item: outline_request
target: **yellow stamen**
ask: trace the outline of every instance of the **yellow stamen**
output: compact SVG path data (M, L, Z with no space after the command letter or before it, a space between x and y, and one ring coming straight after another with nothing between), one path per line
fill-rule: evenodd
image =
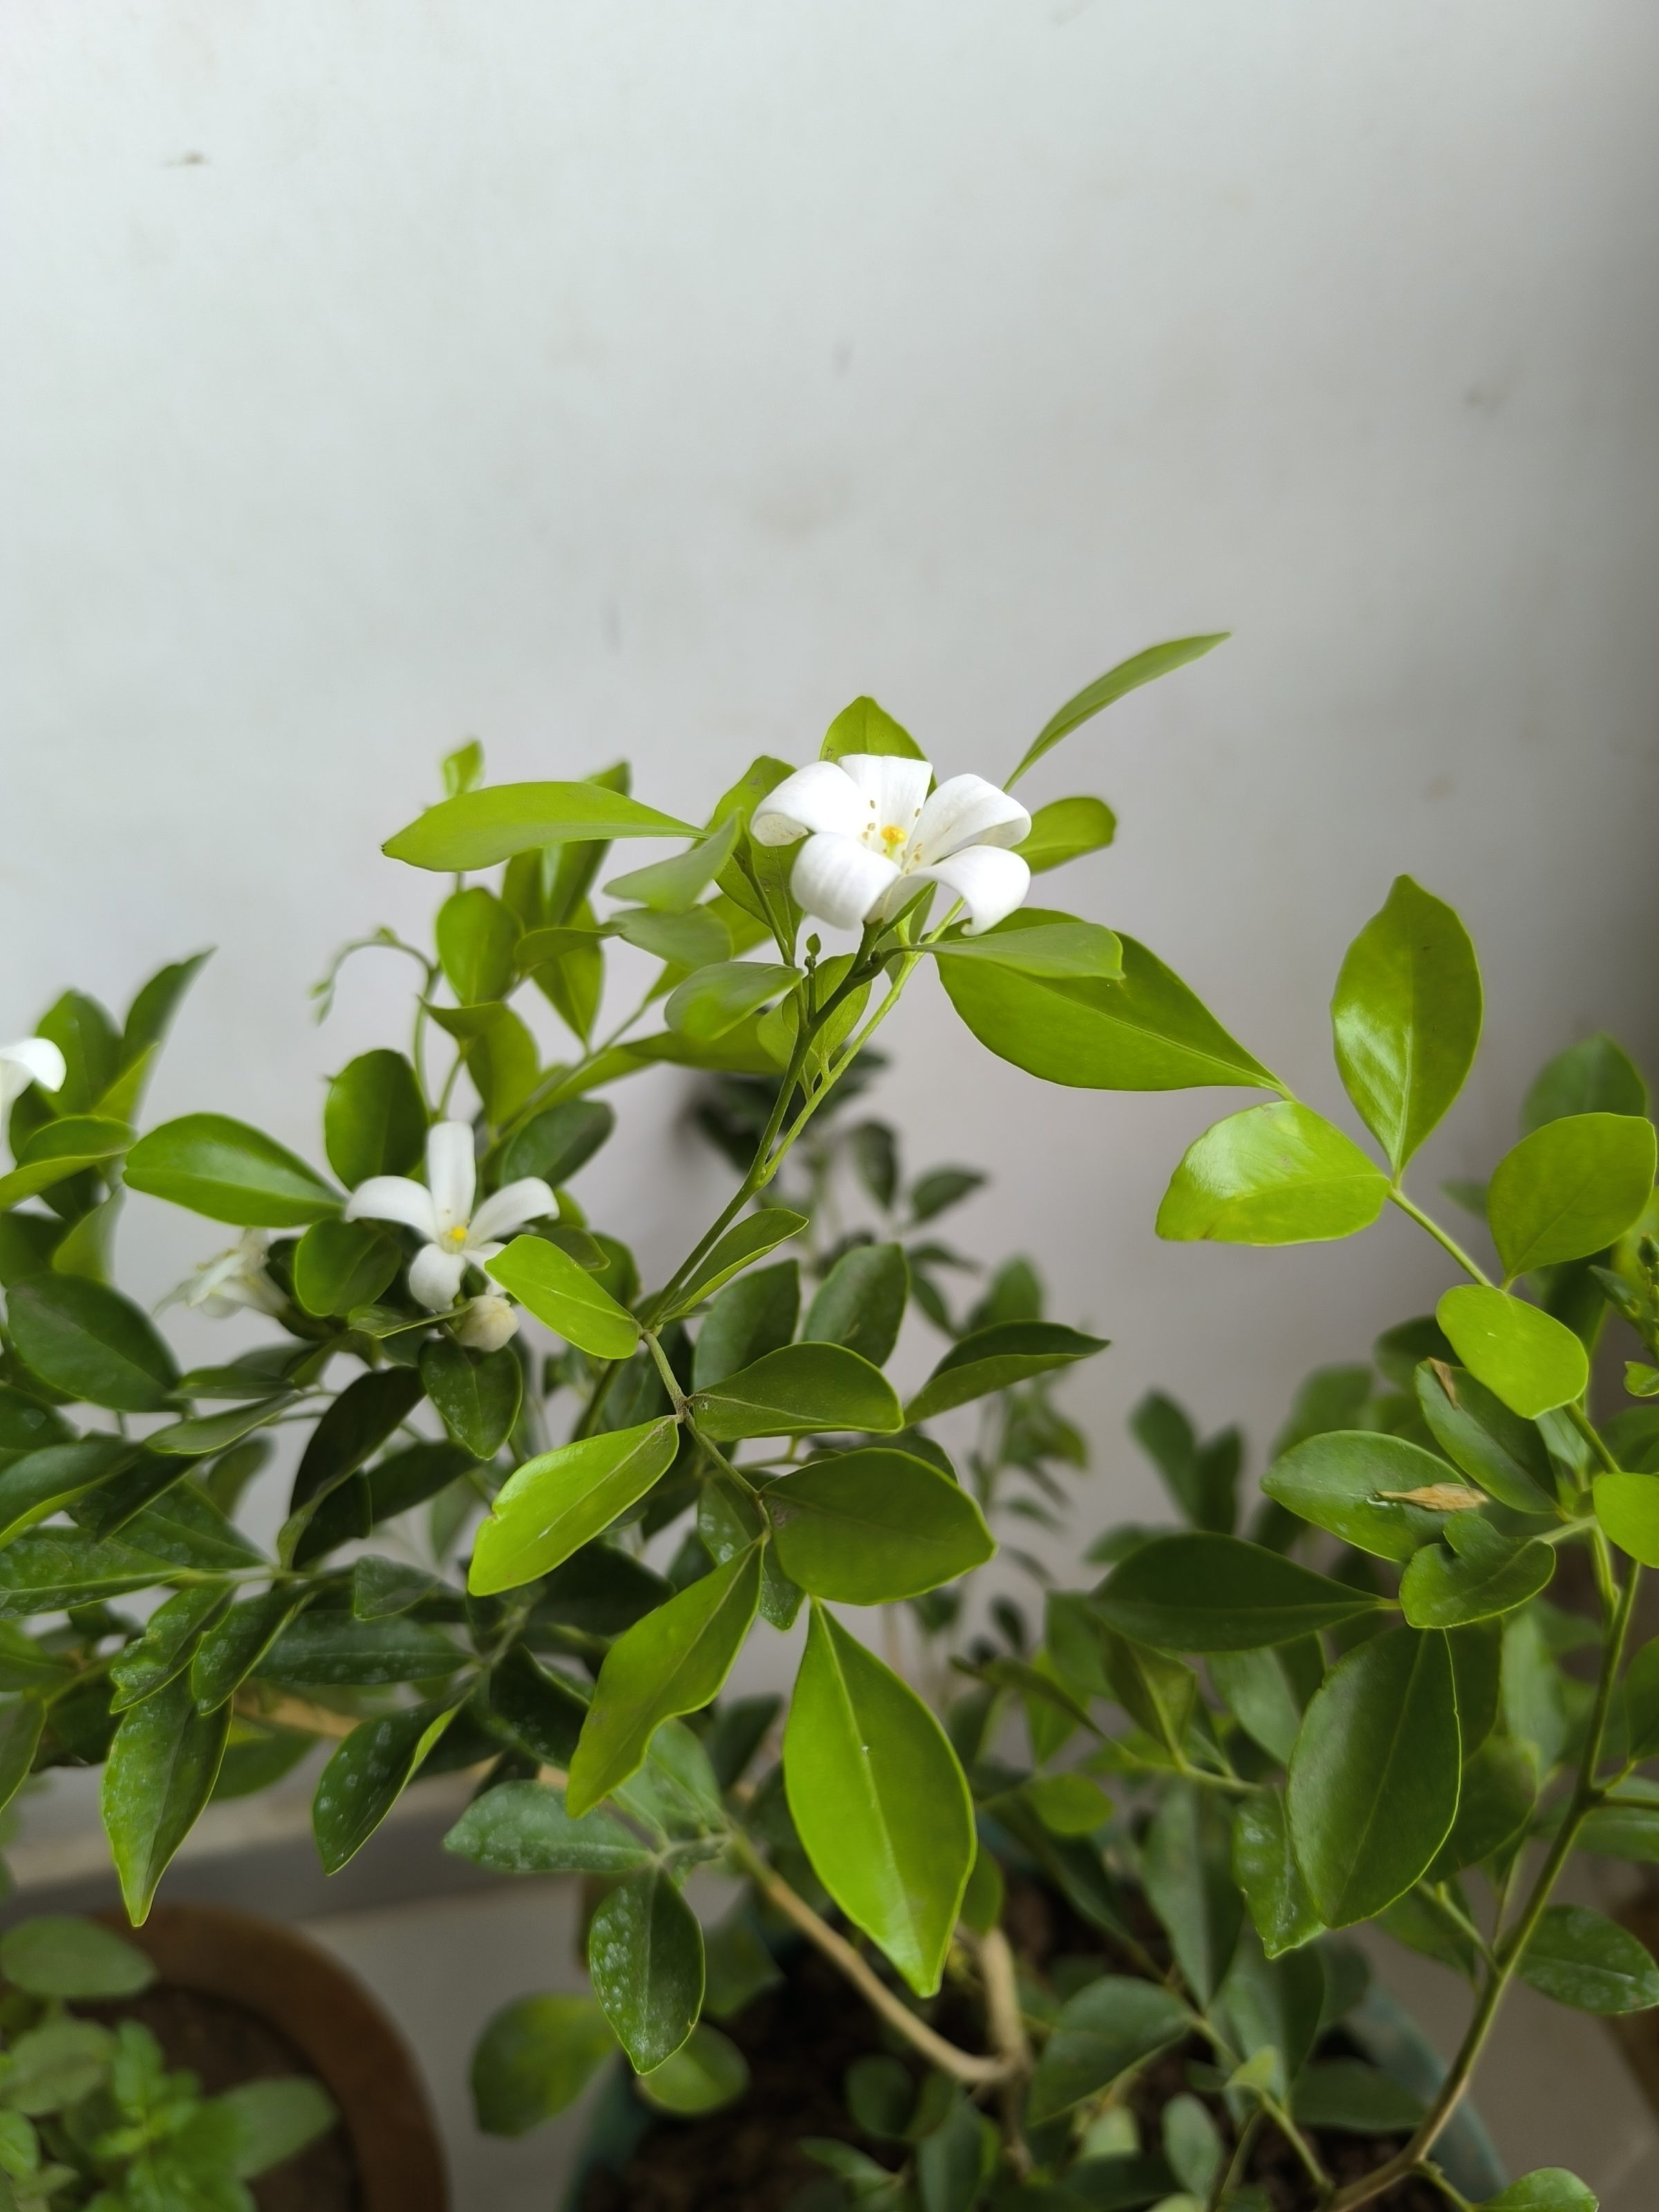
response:
M446 1240L457 1248L465 1244L467 1234L467 1227L465 1224L459 1224L452 1226L443 1232Z
M882 827L878 834L884 844L888 847L890 858L892 850L905 842L907 832L901 827L890 823Z

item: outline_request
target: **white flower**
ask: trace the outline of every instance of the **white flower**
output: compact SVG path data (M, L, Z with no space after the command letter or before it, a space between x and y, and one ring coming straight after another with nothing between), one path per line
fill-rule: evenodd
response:
M6 1114L15 1099L33 1082L45 1090L56 1092L63 1085L67 1073L64 1056L58 1046L44 1037L35 1036L0 1047L0 1115Z
M970 774L954 776L927 795L933 771L927 762L896 757L848 754L837 762L817 761L790 775L760 803L751 822L751 834L761 844L781 845L807 839L793 867L791 890L804 910L843 928L890 918L925 879L941 883L969 908L968 933L979 933L1003 919L1024 902L1031 877L1027 863L1008 849L1029 835L1031 817L1020 804L982 778Z
M245 1308L276 1316L286 1307L285 1295L266 1270L265 1259L270 1240L267 1232L251 1229L245 1231L235 1247L198 1266L192 1278L173 1291L162 1303L164 1307L177 1302L215 1318L225 1318Z
M482 1267L502 1249L502 1241L537 1218L557 1212L554 1192L541 1177L521 1178L491 1195L473 1212L476 1178L473 1132L469 1123L450 1121L434 1124L427 1138L427 1185L403 1176L369 1177L353 1192L345 1209L345 1218L371 1218L396 1222L414 1229L426 1242L410 1269L410 1290L416 1301L435 1313L453 1306L467 1266Z
M486 1293L471 1298L460 1312L454 1326L454 1334L461 1345L487 1353L499 1350L513 1338L518 1328L517 1313L510 1300L499 1293Z

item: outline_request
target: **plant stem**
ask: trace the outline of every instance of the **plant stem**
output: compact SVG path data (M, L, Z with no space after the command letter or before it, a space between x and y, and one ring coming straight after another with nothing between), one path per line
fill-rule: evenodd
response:
M1604 1473L1620 1473L1618 1462L1583 1407L1578 1402L1571 1402L1564 1408L1569 1419L1590 1446L1592 1452L1600 1462Z
M1019 2001L1015 1961L1006 1936L999 1926L980 1935L963 1927L960 1932L964 1942L976 1958L985 1999L987 2022L994 2045L1009 2069L999 2087L998 2100L1006 2161L1018 2180L1027 2179L1032 2169L1032 2159L1024 2135L1021 2083L1031 2069L1032 2058Z
M917 2017L857 1952L768 1863L741 1831L733 1830L731 1839L732 1852L763 1894L856 1988L875 2011L934 2065L968 2086L989 2085L1009 2079L1013 2069L1006 2056L986 2057L963 2051Z
M1397 1185L1389 1190L1389 1199L1428 1233L1476 1283L1487 1287L1493 1287L1488 1276L1446 1231L1414 1204Z

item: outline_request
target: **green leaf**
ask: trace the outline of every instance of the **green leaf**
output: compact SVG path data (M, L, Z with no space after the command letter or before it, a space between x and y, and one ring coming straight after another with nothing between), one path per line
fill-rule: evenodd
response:
M190 1209L210 1218L238 1226L302 1227L338 1211L339 1195L299 1158L258 1130L229 1116L195 1113L165 1123L139 1139L128 1153L125 1176L131 1188Z
M1156 1091L1209 1085L1276 1088L1274 1079L1224 1030L1187 986L1141 945L1120 933L1122 981L1037 980L982 961L946 960L938 973L957 1013L980 1042L995 1054L1046 1080L1077 1088ZM1062 914L1028 906L976 941L1066 921Z
M1429 1870L1429 1881L1440 1882L1517 1843L1532 1814L1536 1794L1536 1776L1532 1751L1506 1739L1494 1737L1483 1743L1465 1763L1457 1815L1449 1838ZM1460 1725L1464 1721L1460 1684ZM1469 1729L1463 1725L1466 1751Z
M1588 1362L1583 1346L1571 1330L1538 1309L1489 1285L1464 1285L1447 1291L1439 1301L1436 1316L1464 1366L1511 1410L1528 1419L1581 1398L1588 1384Z
M1293 2116L1301 2125L1366 2135L1408 2134L1421 2122L1425 2108L1420 2098L1389 2074L1357 2058L1335 2058L1307 2067L1296 2082L1292 2100Z
M1647 1085L1628 1056L1613 1038L1602 1033L1568 1048L1545 1066L1528 1091L1520 1115L1523 1133L1529 1133L1559 1118L1595 1113L1640 1116L1647 1115L1649 1104Z
M427 1394L451 1437L480 1462L491 1461L507 1439L518 1416L523 1385L523 1373L510 1344L489 1353L469 1352L452 1338L442 1335L424 1344L420 1355L420 1375Z
M253 2179L287 2161L333 2126L339 2117L335 2106L319 2081L300 2075L239 2082L211 2100L211 2110L234 2118L240 2141L234 2169L238 2179Z
M670 1876L659 1868L634 1875L605 1897L592 1919L588 1936L588 1965L595 1994L636 2072L643 2074L665 2063L690 2037L702 2006L705 1972L702 1936L697 1919Z
M514 951L520 933L516 917L492 892L477 885L453 892L440 908L435 923L436 943L442 970L459 1005L467 1006L498 1001L507 996L515 973Z
M1591 1908L1569 1905L1547 1905L1518 1964L1518 1973L1529 1985L1557 2002L1607 2017L1645 2009L1659 2004L1659 1966L1636 1936Z
M647 909L626 912L614 918L606 927L617 935L673 969L699 971L732 958L732 935L719 915L699 906L682 914L659 914Z
M396 1277L403 1256L395 1241L373 1222L332 1217L313 1223L300 1239L290 1261L295 1297L302 1310L314 1316L346 1316L359 1308L374 1304Z
M228 1736L229 1707L204 1715L195 1707L187 1678L180 1675L126 1712L115 1733L102 1778L101 1812L129 1919L137 1926L146 1919L160 1878L210 1797Z
M1211 1791L1180 1780L1169 1784L1146 1838L1140 1866L1146 1898L1170 1937L1177 1964L1200 2003L1209 2005L1232 1959L1243 1917L1243 1902L1232 1877L1232 1828L1228 1808Z
M915 1692L815 1602L784 1740L783 1765L788 1808L815 1874L847 1917L884 1953L918 1995L931 1996L936 1990L976 1849L971 1804L962 1770L938 1721Z
M1233 1870L1267 1958L1273 1960L1309 1943L1324 1931L1291 1848L1284 1798L1277 1790L1261 1790L1242 1800L1234 1816Z
M0 1810L9 1804L31 1773L44 1729L46 1709L40 1698L27 1696L0 1705Z
M1451 1832L1458 1802L1462 1754L1451 1659L1444 1636L1401 1629L1370 1638L1339 1662L1310 1705L1290 1765L1287 1797L1292 1844L1316 1910L1327 1927L1341 1927L1374 1917L1419 1880Z
M1267 1495L1301 1518L1377 1557L1404 1563L1439 1535L1444 1515L1419 1504L1404 1502L1400 1495L1444 1485L1448 1473L1444 1461L1401 1437L1374 1431L1334 1431L1314 1437L1287 1453L1263 1476L1262 1487Z
M1159 1207L1156 1225L1158 1236L1174 1241L1210 1240L1262 1245L1332 1240L1357 1233L1376 1221L1388 1196L1388 1179L1344 1133L1301 1103L1282 1100L1232 1115L1205 1133L1184 1154Z
M1401 1601L1408 1624L1419 1629L1446 1629L1498 1617L1526 1603L1547 1587L1553 1576L1557 1559L1552 1545L1534 1540L1517 1546L1503 1537L1478 1513L1452 1516L1444 1531L1451 1550L1437 1543L1425 1546L1412 1559L1401 1583Z
M812 1596L861 1606L892 1602L937 1587L988 1561L997 1548L978 1507L967 1493L933 1468L898 1450L874 1447L820 1460L768 1486L763 1498L783 1570Z
M727 1284L717 1295L699 1331L693 1354L692 1382L697 1390L712 1388L765 1354L781 1348L793 1340L799 1304L799 1267L793 1257L768 1268L754 1269Z
M511 2137L524 2135L570 2106L617 2045L600 2006L589 1996L561 1993L525 1996L501 2009L488 2023L474 2052L470 2075L477 2122L484 2133Z
M527 1101L537 1083L539 1063L536 1042L527 1026L515 1012L500 1001L456 1009L428 1003L428 1011L442 1029L461 1043L468 1072L483 1103L487 1123L497 1129L512 1120Z
M126 1015L120 1049L122 1066L129 1067L164 1041L179 1004L210 953L204 952L178 963L165 964L137 990Z
M1012 975L1045 981L1121 981L1123 974L1122 948L1115 933L1102 926L1066 916L1051 921L1014 930L994 930L981 935L952 937L928 944L927 950L940 960L983 962Z
M735 2045L719 2031L700 2022L680 2049L639 2080L639 2093L652 2107L683 2118L695 2117L722 2108L741 2096L750 2085L749 2064Z
M663 1009L669 1029L695 1045L712 1044L737 1028L744 1019L794 988L800 979L798 970L778 963L730 960L715 963L696 970L671 994Z
M580 1817L632 1775L644 1760L653 1734L663 1720L706 1706L718 1693L746 1636L759 1601L760 1547L753 1547L701 1577L627 1631L611 1645L600 1670L590 1712L570 1765L567 1802L574 1817Z
M1624 1553L1644 1565L1659 1565L1659 1475L1620 1473L1596 1475L1592 1486L1595 1516L1605 1533ZM0 1488L6 1478L0 1475Z
M150 1616L143 1634L119 1652L109 1668L117 1694L112 1700L112 1711L121 1711L149 1695L189 1668L199 1634L228 1603L228 1591L210 1583L190 1586L163 1601Z
M1174 640L1147 648L1119 664L1090 684L1058 709L1033 741L1007 782L1009 790L1031 766L1083 722L1134 690L1205 655L1231 635L1224 631Z
M516 1469L494 1500L489 1516L477 1529L468 1586L474 1595L487 1595L537 1580L589 1542L652 1487L673 1462L678 1441L678 1424L670 1416L579 1441L530 1460Z
M88 2096L106 2081L115 2044L110 2031L96 2023L69 2018L50 2019L19 2036L9 2050L4 2090L5 2105L15 2112L39 2117L55 2113Z
M1455 1100L1474 1058L1481 1027L1482 990L1474 948L1455 910L1403 875L1396 878L1382 908L1365 926L1344 957L1331 1007L1337 1065L1349 1097L1398 1173Z
M1207 1667L1218 1694L1246 1732L1281 1764L1289 1759L1307 1703L1324 1678L1324 1657L1316 1637L1311 1637L1263 1650L1212 1653Z
M391 1367L360 1375L328 1406L309 1438L296 1473L291 1501L295 1510L311 1502L356 1471L399 1427L423 1396L423 1387L417 1372Z
M40 1915L15 1926L0 1937L0 1975L15 1988L42 1999L85 2002L130 1996L151 1985L156 1971L143 1950L94 1921L79 1917Z
M1382 1601L1311 1571L1270 1550L1223 1535L1196 1532L1153 1539L1114 1568L1093 1602L1108 1626L1128 1639L1171 1651L1209 1652L1256 1650L1345 1625L1377 1610Z
M903 1413L906 1424L913 1426L966 1402L1009 1387L1033 1375L1066 1366L1105 1350L1108 1342L1054 1323L1033 1321L1000 1323L972 1333L952 1346Z
M453 1673L463 1656L457 1645L437 1626L398 1616L362 1621L346 1613L317 1610L301 1613L282 1630L264 1656L260 1672L278 1681L303 1686L369 1686L434 1679Z
M426 869L447 872L481 871L535 848L639 837L684 838L698 833L691 827L594 781L516 783L471 791L441 801L386 842L383 849L389 856Z
M1100 1786L1088 1777L1073 1770L1033 1777L1022 1786L1022 1794L1045 1828L1061 1837L1080 1837L1093 1834L1111 1816L1113 1803Z
M473 1466L471 1455L455 1443L447 1441L410 1444L377 1462L368 1473L373 1525L394 1518L431 1498Z
M331 1084L324 1108L325 1150L331 1168L349 1189L374 1175L406 1174L421 1163L428 1120L412 1066L400 1053L379 1048L352 1059Z
M15 1168L0 1176L0 1210L9 1208L64 1182L89 1167L100 1167L125 1151L133 1133L125 1121L99 1116L71 1116L47 1122L23 1146Z
M595 1810L575 1820L566 1812L562 1791L535 1781L516 1781L490 1788L475 1800L444 1838L444 1848L497 1873L613 1875L629 1873L650 1863L651 1853L632 1833L605 1812Z
M1498 1503L1522 1513L1540 1513L1554 1510L1554 1484L1547 1447L1534 1423L1521 1419L1473 1376L1441 1360L1425 1359L1415 1370L1415 1391L1420 1408L1435 1440L1461 1469Z
M1237 1489L1242 1458L1242 1438L1237 1429L1226 1430L1201 1445L1185 1412L1164 1394L1153 1390L1139 1401L1130 1416L1130 1431L1153 1462L1183 1517L1194 1527L1224 1534L1232 1534L1237 1516Z
M1624 1687L1626 1715L1627 1756L1635 1760L1644 1760L1659 1753L1659 1638L1644 1644L1631 1661L1626 1670Z
M872 697L861 695L834 719L822 744L820 758L836 762L849 753L922 759L923 754L908 732Z
M679 914L692 907L731 859L742 823L735 816L731 817L680 854L613 879L603 887L609 896L640 903L661 914Z
M358 1724L331 1754L319 1778L313 1805L313 1833L325 1874L336 1874L356 1854L392 1809L459 1708L424 1705L399 1711Z
M909 1271L902 1247L890 1242L854 1247L842 1255L823 1280L811 1302L801 1332L803 1340L840 1344L878 1367L884 1365L896 1345L909 1293Z
M78 1529L52 1528L28 1530L0 1550L0 1620L12 1620L54 1612L150 1586L164 1578L164 1569L155 1557L125 1541L98 1541Z
M890 1434L904 1425L904 1416L893 1389L878 1369L844 1346L819 1343L801 1343L769 1353L709 1391L696 1393L689 1403L697 1430L715 1442L836 1430Z
M50 1516L120 1469L135 1456L135 1448L122 1438L99 1436L52 1445L14 1457L0 1469L0 1547L32 1525Z
M1104 1974L1062 2005L1030 2083L1027 2122L1036 2125L1057 2118L1105 2088L1161 2050L1183 2039L1193 2026L1192 2015L1178 1996L1158 1984L1128 1977Z
M1506 1277L1593 1254L1609 1245L1641 1216L1653 1194L1656 1159L1656 1133L1650 1121L1620 1114L1589 1113L1552 1120L1520 1141L1498 1164L1488 1185L1486 1213Z
M786 1208L771 1206L744 1217L726 1231L693 1270L686 1285L655 1317L660 1321L688 1313L740 1272L807 1227L806 1217Z
M575 1261L556 1245L539 1238L520 1235L487 1265L486 1272L523 1304L531 1313L571 1344L600 1359L626 1359L635 1349L639 1338L638 1322Z
M177 1382L178 1370L166 1346L141 1310L115 1291L78 1276L36 1275L13 1285L8 1295L8 1322L15 1348L33 1375L73 1399L125 1412L161 1411Z
M1476 2212L1597 2212L1598 2198L1582 2181L1563 2168L1540 2169L1521 2179L1474 2209Z
M37 1034L56 1044L63 1054L66 1067L65 1079L53 1102L56 1112L67 1115L90 1112L114 1079L120 1064L119 1042L108 1014L96 1000L72 989L64 993L36 1024Z
M1031 830L1015 849L1036 875L1110 845L1117 826L1113 811L1097 797L1080 796L1052 801L1033 812Z
M601 1148L615 1127L616 1111L604 1102L572 1098L537 1113L505 1142L500 1161L500 1180L504 1183L532 1176L538 1176L556 1187L565 1182Z

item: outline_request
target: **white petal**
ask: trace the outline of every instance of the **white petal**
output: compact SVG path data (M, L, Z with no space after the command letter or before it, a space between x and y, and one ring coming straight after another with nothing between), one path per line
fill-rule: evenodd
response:
M454 1304L466 1263L463 1253L446 1251L433 1244L426 1244L410 1265L409 1281L410 1290L416 1301L431 1311L444 1311Z
M1030 815L1018 802L981 776L967 774L951 778L935 791L924 806L912 843L913 866L930 866L969 846L1012 847L1022 842L1030 831Z
M0 1114L33 1082L47 1091L57 1092L66 1078L66 1065L60 1048L46 1038L32 1037L0 1048Z
M790 888L804 911L843 928L858 928L877 899L899 876L896 864L851 836L821 832L808 838L794 866Z
M957 852L931 866L913 871L910 880L922 875L941 883L967 905L970 917L965 933L979 935L1021 906L1030 890L1030 872L1028 864L1016 854L981 844Z
M412 1229L428 1240L435 1239L440 1232L431 1193L422 1185L404 1176L381 1176L368 1178L352 1193L343 1211L347 1220L368 1218L395 1222Z
M427 1176L440 1235L468 1222L476 1188L475 1136L469 1122L450 1120L435 1123L428 1133L426 1152Z
M859 789L866 802L865 826L878 842L875 848L895 859L915 830L923 811L933 773L930 763L905 757L848 754L840 764ZM885 833L902 832L897 837Z
M868 805L857 787L837 763L819 760L793 774L761 800L750 822L750 834L757 842L767 845L787 844L811 832L833 832L857 837L867 820Z
M542 1178L528 1177L512 1182L483 1200L470 1220L468 1244L512 1235L532 1220L556 1213L558 1202L550 1187Z

